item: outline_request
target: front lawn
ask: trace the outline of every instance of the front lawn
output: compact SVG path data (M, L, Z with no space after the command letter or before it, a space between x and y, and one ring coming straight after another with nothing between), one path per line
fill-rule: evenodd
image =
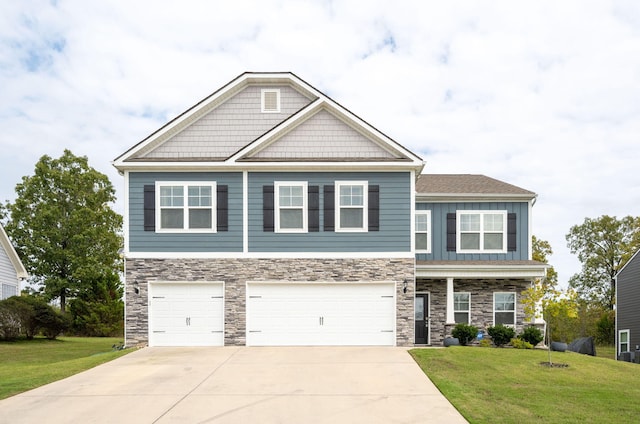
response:
M588 423L637 422L640 411L640 387L637 383L640 377L640 365L615 361L568 352L551 352L552 362L568 364L567 368L549 368L540 364L549 360L546 350L524 350L504 348L450 347L441 349L414 349L410 351L415 360L439 389L470 423Z
M113 350L113 345L122 343L122 338L95 338L61 337L56 340L50 340L43 338L37 338L30 341L0 342L0 400L37 387L67 377L129 353L132 349L120 350Z

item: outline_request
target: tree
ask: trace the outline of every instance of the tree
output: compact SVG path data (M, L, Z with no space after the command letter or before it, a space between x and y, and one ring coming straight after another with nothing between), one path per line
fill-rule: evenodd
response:
M68 149L58 160L45 155L36 163L34 175L22 177L22 182L16 185L16 202L3 205L1 214L9 220L4 227L12 239L21 258L38 289L46 300L59 299L61 311L65 313L66 299L77 297L90 290L96 282L111 278L121 272L122 261L118 252L122 245L122 217L112 210L110 206L115 200L115 191L107 176L90 167L87 158L74 156Z
M590 303L609 310L613 310L615 303L615 282L614 277L623 266L640 247L640 218L627 216L619 220L615 217L604 215L595 219L586 218L582 224L571 227L570 232L566 236L567 244L572 254L577 254L582 266L581 272L570 277L569 286L576 290L579 297Z
M525 314L530 317L540 316L541 312L540 307L542 307L544 302L558 296L559 292L556 289L558 276L553 266L549 266L544 277L534 280L530 288L524 291L523 301ZM534 235L532 238L532 259L542 263L548 264L548 259L553 253L551 246L549 242L538 238Z

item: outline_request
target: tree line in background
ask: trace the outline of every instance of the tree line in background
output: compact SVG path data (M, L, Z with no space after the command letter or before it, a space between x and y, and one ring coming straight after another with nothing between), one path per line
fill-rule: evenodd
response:
M4 333L31 338L38 330L48 337L61 331L90 336L108 336L122 334L124 313L122 276L123 262L120 253L122 246L122 217L110 208L115 201L115 191L107 176L90 167L86 157L77 157L67 149L59 159L44 156L37 162L33 176L25 176L16 187L16 200L0 205L0 217L30 276L29 287L23 295L27 300L0 301L0 339ZM595 219L586 218L582 224L571 227L566 239L572 254L576 254L582 265L581 271L570 278L568 289L558 289L558 276L551 265L547 270L546 276L535 281L524 297L525 311L529 316L542 315L549 326L552 340L570 341L578 337L593 336L598 343L613 344L615 339L615 275L640 247L640 218L628 216L621 219L604 215ZM553 252L550 243L533 236L533 259L547 264ZM55 302L60 309L51 308L50 302ZM16 328L21 328L22 334L15 335Z
M611 345L615 344L615 276L640 248L640 218L629 216L620 219L604 215L598 218L585 218L583 223L572 227L566 236L567 244L572 254L576 254L582 265L581 271L570 278L567 289L561 291L558 287L557 274L552 267L548 268L545 278L536 280L525 296L525 310L529 316L542 315L549 327L551 340L569 342L579 337L593 336L597 343ZM533 236L533 259L545 263L553 252L549 243Z
M86 336L102 336L121 335L123 328L124 305L122 300L123 290L121 279L123 263L119 253L123 245L121 216L112 210L111 206L115 201L115 191L107 176L90 167L86 157L78 157L66 150L58 160L44 155L36 164L33 176L24 176L16 188L16 200L0 205L0 217L4 222L4 226L30 276L29 286L23 296L31 297L46 305L53 301L57 306L61 321L56 321L58 330ZM22 329L40 325L37 317L49 312L37 302L4 302L0 303L0 328L22 320ZM20 336L33 337L23 331ZM7 320L7 316L13 317L13 321Z

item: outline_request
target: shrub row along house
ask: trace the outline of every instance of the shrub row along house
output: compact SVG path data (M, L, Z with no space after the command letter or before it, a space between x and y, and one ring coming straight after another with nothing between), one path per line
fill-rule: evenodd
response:
M535 193L480 175L425 175L423 160L292 73L244 73L209 96L115 159L114 165L125 178L126 344L173 345L440 345L456 322L468 322L483 328L500 322L521 329L525 319L520 293L545 272L545 265L531 260L531 214Z

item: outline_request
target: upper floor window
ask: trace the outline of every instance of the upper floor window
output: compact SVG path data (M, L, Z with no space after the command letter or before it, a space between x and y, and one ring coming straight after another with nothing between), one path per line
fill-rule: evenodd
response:
M216 184L209 182L176 182L166 183L157 183L157 203L156 228L160 232L180 232L184 231L197 232L215 232L215 202Z
M462 323L469 324L470 320L470 293L466 292L455 292L454 295L454 317L455 323Z
M336 206L335 227L335 231L367 231L368 227L368 183L359 181L341 181L335 183L336 187Z
M264 113L280 113L280 89L261 89L261 111Z
M458 238L457 243L459 253L505 253L507 242L507 211L457 211L457 220L458 224L457 233Z
M515 293L503 292L496 292L494 295L494 325L501 324L511 326L515 325L516 304Z
M431 253L431 211L427 210L419 210L415 212L415 250L419 253Z
M307 232L308 228L307 217L307 182L275 182L275 207L276 211L275 218L275 232Z

